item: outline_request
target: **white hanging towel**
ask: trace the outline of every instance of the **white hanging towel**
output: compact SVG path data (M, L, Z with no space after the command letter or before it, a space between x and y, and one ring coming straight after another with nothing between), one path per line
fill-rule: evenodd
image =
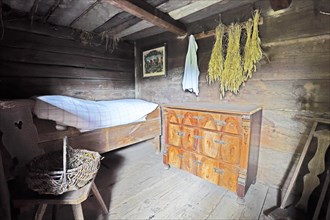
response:
M182 85L184 91L187 90L191 92L194 92L198 97L199 91L198 86L199 74L200 74L198 66L197 58L197 54L198 46L193 35L189 35L189 42L187 54L186 53L185 67Z

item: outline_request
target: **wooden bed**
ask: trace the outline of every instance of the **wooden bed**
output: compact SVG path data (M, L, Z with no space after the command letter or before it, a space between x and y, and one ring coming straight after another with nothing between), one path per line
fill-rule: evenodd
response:
M69 127L64 131L59 131L55 129L55 122L47 120L42 120L34 117L34 123L37 129L38 133L39 146L43 147L45 149L50 149L56 146L61 146L62 138L68 135L69 145L75 148L82 148L96 151L102 153L106 152L147 140L152 140L155 146L156 151L160 152L161 119L161 118L160 107L159 107L147 115L146 121L138 122L122 125L106 128L98 129L81 133L77 128Z
M75 148L82 148L92 150L103 153L150 139L154 142L156 151L160 151L161 120L160 107L148 114L145 121L105 128L84 132L80 132L77 128L69 127L63 131L59 131L55 129L56 124L55 121L39 119L33 116L32 111L33 101L29 100L16 100L14 101L0 101L0 115L2 119L0 129L3 134L2 143L9 149L19 148L22 143L26 143L30 145L43 150L47 152L56 149L62 148L62 140L64 136L68 136L69 145Z

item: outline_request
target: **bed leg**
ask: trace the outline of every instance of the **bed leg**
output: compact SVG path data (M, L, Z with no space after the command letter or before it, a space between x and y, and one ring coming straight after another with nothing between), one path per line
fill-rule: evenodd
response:
M154 136L153 143L155 146L155 150L157 154L160 153L161 149L160 138L160 136L156 136L155 138Z

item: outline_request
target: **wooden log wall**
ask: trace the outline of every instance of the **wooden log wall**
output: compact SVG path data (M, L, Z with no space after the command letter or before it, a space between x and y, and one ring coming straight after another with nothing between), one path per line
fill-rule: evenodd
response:
M125 98L134 98L135 93L134 76L134 50L133 45L127 44L119 44L117 49L111 53L105 50L105 46L103 45L97 47L89 44L83 44L78 37L71 36L68 31L64 32L60 30L57 31L46 27L26 28L27 24L8 24L6 27L4 37L0 42L0 98L26 98L36 95L47 95L51 94L66 95L93 100L107 100ZM34 29L34 33L30 32Z
M268 58L261 61L256 72L253 76L241 89L239 95L227 94L223 100L219 99L219 84L208 85L206 78L209 59L214 42L214 37L198 40L198 61L201 74L199 80L200 93L198 97L191 93L182 91L182 81L186 51L188 43L187 39L181 40L170 34L162 34L158 36L138 41L136 45L137 53L136 65L137 97L160 103L181 102L189 101L199 102L255 104L263 107L263 114L262 129L258 176L257 181L277 187L285 187L292 176L292 170L298 159L312 125L312 121L300 118L300 116L317 117L329 117L330 113L330 67L329 63L330 57L330 17L315 10L315 1L311 0L294 1L288 9L275 12L270 8L269 1L259 1L253 6L246 6L221 14L222 21L226 24L236 21L244 21L251 16L251 8L260 8L264 21L260 28L260 35ZM166 77L142 78L141 51L146 48L166 43L168 52L168 69ZM199 31L213 27L217 24L219 16L190 25L191 30Z

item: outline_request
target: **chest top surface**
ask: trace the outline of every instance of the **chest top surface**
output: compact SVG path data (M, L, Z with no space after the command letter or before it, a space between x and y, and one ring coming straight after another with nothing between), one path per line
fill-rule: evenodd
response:
M184 103L178 103L164 104L163 106L164 108L179 109L193 110L206 111L219 112L223 112L237 114L253 114L258 111L261 110L261 107L256 105L242 105L238 104L218 103L209 103L199 102L193 103L188 102Z

